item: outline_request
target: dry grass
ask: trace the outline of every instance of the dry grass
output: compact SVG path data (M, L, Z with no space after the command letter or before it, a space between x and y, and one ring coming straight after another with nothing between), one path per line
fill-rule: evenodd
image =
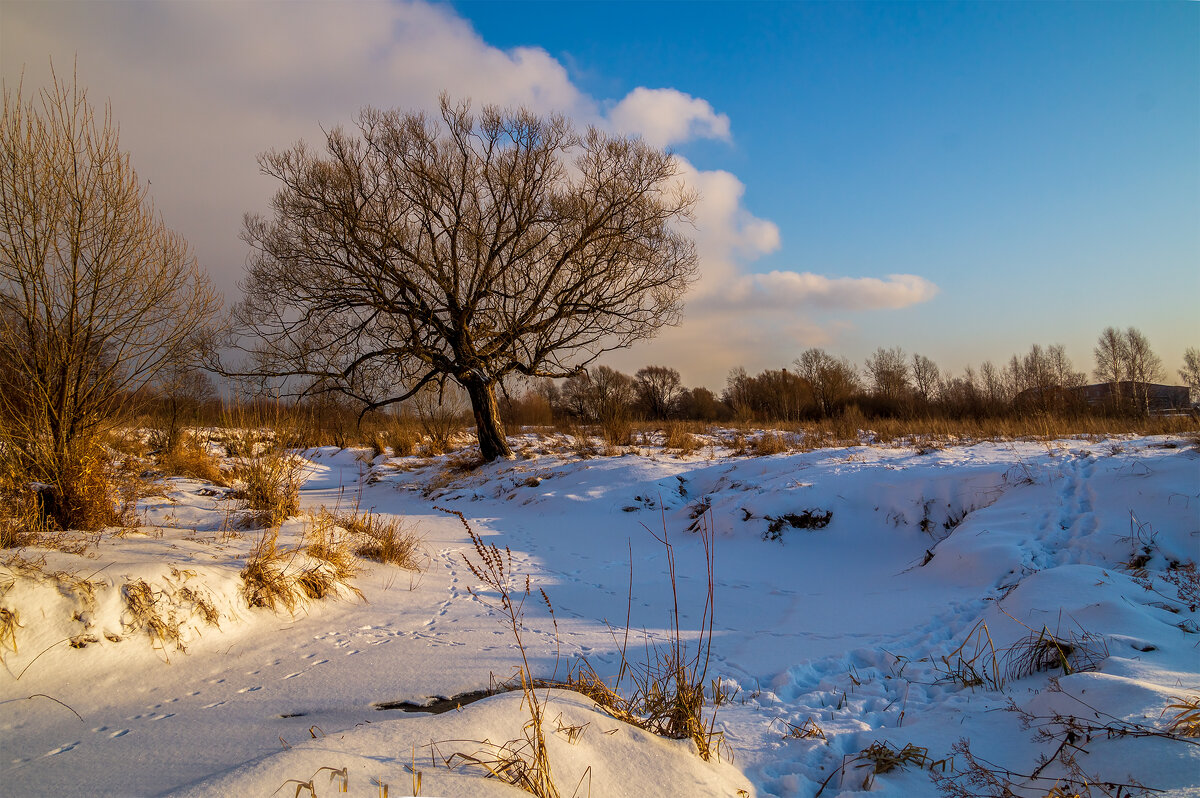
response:
M952 652L939 658L941 663L934 662L934 667L939 673L942 680L970 688L981 687L993 690L1003 690L1004 678L1000 666L1000 659L986 623L981 620L970 630L962 643Z
M207 441L193 434L184 433L177 437L177 443L173 448L163 452L159 459L159 465L168 476L181 476L205 481L220 485L227 485L225 475L220 466L219 460L209 452Z
M23 626L20 622L19 612L0 606L0 662L3 662L4 649L10 649L14 654L18 653L18 647L16 639L16 630Z
M833 771L817 792L815 798L820 796L834 776L840 774L843 781L848 766L853 765L856 770L869 769L858 789L866 791L871 789L876 775L880 775L914 766L923 770L935 771L940 769L943 773L952 767L950 759L934 760L929 757L927 748L909 743L899 749L887 741L874 741L870 746L851 757L844 759L842 765Z
M1190 738L1200 737L1200 695L1193 695L1186 698L1173 698L1174 703L1168 705L1163 712L1164 716L1168 710L1174 709L1178 711L1167 724L1167 731L1172 734ZM0 636L0 642L4 638Z
M523 727L524 739L496 746L482 756L455 754L465 762L483 767L491 774L539 798L558 798L559 792L552 776L543 727L545 709L544 698L539 698L521 635L525 599L531 595L530 580L526 577L523 592L519 587L512 569L511 552L506 548L503 553L494 545L483 543L461 512L440 508L435 508L457 517L465 528L472 543L475 559L463 555L464 562L475 578L499 597L495 601L470 587L469 592L484 604L502 615L516 643L522 661L516 673L529 719ZM538 591L552 617L553 609L544 591Z
M1103 639L1087 633L1061 635L1051 632L1044 625L1040 631L1030 633L1007 649L1004 655L1005 675L1008 680L1014 680L1038 673L1061 670L1064 675L1095 670L1108 655L1107 646Z
M661 540L666 549L668 572L673 598L671 635L666 644L649 648L645 661L637 665L630 663L626 656L628 635L619 647L623 663L612 688L600 678L585 660L564 683L553 684L585 694L615 717L633 725L671 739L691 739L703 760L719 756L724 739L723 732L716 731L716 710L707 718L705 685L711 653L715 584L715 565L714 536L706 515L695 531L700 534L706 558L707 592L700 623L700 634L693 649L681 636L674 552L665 528ZM620 692L620 684L627 673L632 686L627 697ZM720 695L714 695L714 705L721 700Z
M421 571L422 539L414 530L404 528L402 520L394 518L390 519L370 513L344 513L332 512L322 509L321 515L332 524L345 529L350 536L353 553L359 557L393 565L412 571Z
M852 406L838 416L814 421L728 421L717 425L682 421L673 424L695 435L701 434L724 437L726 445L740 454L768 454L797 449L829 448L868 443L905 445L929 451L948 445L1021 440L1052 440L1070 438L1102 438L1118 434L1175 435L1200 447L1200 437L1195 419L1184 416L1158 416L1143 418L1108 418L1101 416L1056 416L1034 415L975 419L925 418L868 418ZM775 452L769 450L779 442L764 442L761 452L754 440L757 431L768 425L784 438L785 445ZM634 424L634 432L654 431L655 425Z
M278 440L255 446L255 452L244 459L234 472L236 481L234 496L241 501L244 510L248 511L250 524L261 527L275 527L299 511L299 490L302 480L303 461L290 452Z
M240 574L243 581L242 593L251 608L259 607L277 611L280 607L294 613L300 598L294 586L294 580L285 576L285 571L297 552L281 549L278 544L278 529L267 529L262 535L248 556L246 565Z
M121 588L129 620L122 620L123 629L127 632L143 629L147 631L153 644L157 643L165 650L167 643L173 643L179 651L185 650L181 640L180 620L168 608L160 613L159 601L162 596L156 593L148 583L141 579L128 582Z
M792 447L793 436L773 431L759 434L750 441L748 453L754 456L769 456L788 452Z
M702 441L694 435L683 425L676 423L667 425L664 436L663 448L677 451L682 456L692 455L703 447Z
M781 739L807 739L824 741L827 739L824 731L817 723L814 718L810 716L802 723L797 725L781 719L780 720L785 726L786 730Z
M280 546L277 528L264 531L252 550L240 575L243 581L242 594L250 608L267 608L273 612L283 609L293 614L307 600L319 600L346 592L361 598L363 594L350 584L358 569L349 550L346 539L338 536L332 525L310 533L298 547L290 548Z
M13 549L37 544L51 536L38 494L32 488L7 485L0 492L0 549Z

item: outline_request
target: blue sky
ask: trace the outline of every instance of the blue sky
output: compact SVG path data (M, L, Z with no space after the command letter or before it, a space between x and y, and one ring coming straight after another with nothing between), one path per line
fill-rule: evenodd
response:
M700 168L730 169L746 184L745 207L780 226L782 246L751 265L754 270L788 268L842 275L913 273L933 281L941 291L925 304L848 320L855 326L830 347L858 356L878 344L930 352L943 366L956 369L1038 343L1066 342L1079 367L1091 367L1091 346L1104 325L1135 326L1148 333L1174 368L1184 345L1200 345L1196 306L1200 291L1200 6L1180 3L743 3L559 4L455 3L487 41L501 47L535 44L562 61L578 84L597 96L620 97L637 85L666 85L705 99L731 119L732 142L688 142L677 148Z
M110 98L135 165L148 178L165 220L183 234L231 298L246 252L237 235L243 211L264 211L273 186L257 173L253 155L347 122L362 105L431 107L439 92L568 113L581 122L638 134L676 150L705 199L696 224L703 271L680 327L607 361L629 371L647 363L674 365L688 383L720 388L730 367L782 367L812 344L859 362L877 346L903 346L955 372L988 358L998 362L1034 343L1063 343L1078 369L1091 371L1094 341L1105 326L1138 326L1162 356L1172 382L1185 346L1200 346L1195 297L1200 296L1200 5L1179 3L452 3L226 3L32 2L1 0L0 61L6 85L42 83L50 56L61 66L78 57L80 79L98 99Z

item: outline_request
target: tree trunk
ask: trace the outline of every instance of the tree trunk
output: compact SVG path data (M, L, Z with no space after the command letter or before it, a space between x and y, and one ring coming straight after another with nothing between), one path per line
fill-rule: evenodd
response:
M494 383L475 379L471 379L463 382L471 402L482 457L485 462L490 462L498 458L512 458L512 452L507 442L494 391Z

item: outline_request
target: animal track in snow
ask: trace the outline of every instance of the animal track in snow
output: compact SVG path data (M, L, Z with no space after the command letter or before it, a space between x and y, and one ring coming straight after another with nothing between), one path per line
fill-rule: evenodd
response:
M49 751L42 757L49 757L70 751L82 743L79 741L75 741L75 742L63 745Z

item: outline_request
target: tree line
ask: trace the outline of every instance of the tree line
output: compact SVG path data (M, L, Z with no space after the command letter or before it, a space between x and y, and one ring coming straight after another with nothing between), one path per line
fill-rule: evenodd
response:
M1109 326L1101 333L1095 349L1096 367L1090 375L1075 368L1062 345L1035 345L999 365L988 360L955 376L925 355L880 347L859 365L819 348L808 348L787 367L751 374L741 367L732 369L720 394L704 387L685 387L677 369L659 365L644 367L629 375L604 365L581 371L562 381L541 381L503 399L504 416L526 423L553 418L604 424L621 419L719 421L797 422L837 417L851 408L867 417L975 419L1034 413L1065 415L1084 413L1142 417L1156 409L1152 387L1168 374L1143 333L1133 327L1122 331ZM1178 375L1196 398L1200 393L1200 349L1188 348ZM1173 411L1187 410L1190 400L1174 402ZM1101 391L1083 391L1088 384L1103 386Z

